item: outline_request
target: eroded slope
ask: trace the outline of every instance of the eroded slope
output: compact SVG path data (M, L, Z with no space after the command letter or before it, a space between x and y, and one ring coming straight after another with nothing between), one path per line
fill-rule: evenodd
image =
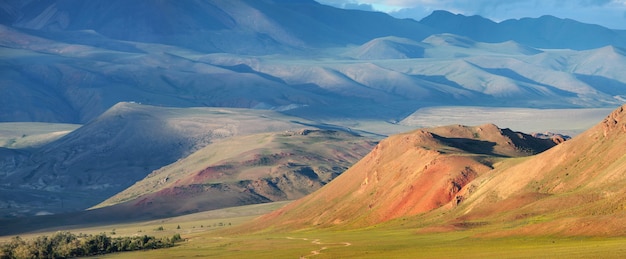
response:
M324 130L299 130L287 132L258 134L232 138L209 145L188 157L154 172L141 181L97 206L102 207L114 205L119 208L127 208L129 214L144 214L166 216L227 207L266 202L297 199L313 192L332 180L369 152L375 143L365 138L343 132Z
M424 213L451 203L455 204L462 202L462 197L457 195L467 184L491 170L494 162L504 157L527 155L543 151L555 145L554 140L542 140L520 133L514 133L508 129L502 130L492 125L484 125L476 127L454 126L418 130L410 133L396 135L382 141L364 158L335 180L315 193L297 201L282 209L268 215L254 224L258 227L267 226L293 228L348 226L368 226L397 218Z

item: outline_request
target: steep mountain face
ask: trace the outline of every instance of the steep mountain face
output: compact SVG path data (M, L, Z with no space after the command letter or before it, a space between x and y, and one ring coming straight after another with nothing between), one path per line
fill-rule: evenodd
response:
M365 155L375 145L372 141L348 133L328 130L300 130L280 133L267 133L231 138L211 144L188 157L152 173L129 188L95 207L106 209L121 210L126 209L126 214L161 216L169 216L220 208L275 201L293 200L313 192L332 180Z
M613 30L597 25L585 24L569 19L561 19L548 15L537 18L525 18L517 20L507 20L497 23L479 16L466 16L445 11L436 11L419 22L445 32L465 36L477 41L494 43L512 40L532 47L554 49L563 48L579 50L593 49L611 45L625 47L626 32Z
M448 204L457 204L463 202L463 196L457 195L467 185L491 170L498 159L504 157L529 155L545 150L557 144L551 139L537 139L525 134L500 129L493 125L488 124L476 127L468 127L459 125L419 130L408 133L396 135L384 140L370 153L338 178L318 191L287 206L283 209L267 215L255 223L259 227L265 226L295 228L345 226L361 227L384 222L392 219L424 213Z
M160 43L185 47L206 52L220 52L250 54L267 54L305 48L352 43L361 43L375 37L394 35L419 39L423 38L429 29L415 21L394 19L386 14L337 9L321 5L311 0L289 1L257 0L227 1L215 0L169 1L145 0L129 2L125 1L99 1L60 0L58 1L30 1L18 3L9 2L5 4L6 13L18 13L8 16L5 23L20 28L49 32L91 30L113 39L128 41Z
M423 130L391 137L383 141L361 161L333 182L316 192L254 222L258 230L266 227L295 229L314 227L363 227L401 217L407 218L423 231L448 231L491 225L487 235L590 235L603 236L624 235L626 193L624 189L626 166L626 156L622 151L626 143L626 106L622 106L610 114L599 124L578 136L537 155L521 158L507 158L497 161L478 155L489 149L494 152L528 137L511 138L509 133L491 135L498 139L507 136L510 141L488 142L483 138L467 139L464 134L493 132L487 125L476 128L440 128L435 130L452 133L462 129L461 137L443 141L434 133ZM484 141L461 155L454 141Z
M458 207L454 213L458 220L495 222L508 221L532 221L539 218L533 225L528 223L504 232L509 234L520 233L551 233L565 235L623 235L626 231L623 227L625 214L624 210L626 193L624 189L626 166L626 157L622 151L626 143L626 106L622 106L611 113L601 122L584 133L556 147L523 162L513 162L491 172L482 179L478 179L467 189L462 191L467 198L467 202Z

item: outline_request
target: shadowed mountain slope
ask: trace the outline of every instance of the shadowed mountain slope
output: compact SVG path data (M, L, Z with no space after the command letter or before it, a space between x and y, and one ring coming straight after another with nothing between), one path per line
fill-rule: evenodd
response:
M545 150L555 145L554 141L546 139L536 139L528 135L500 129L493 125L470 127L456 125L416 131L392 136L380 142L373 151L339 177L318 191L260 219L254 223L258 228L267 227L275 228L344 227L364 227L394 219L424 213L448 204L461 202L458 198L457 193L476 178L490 171L499 157L528 155Z
M263 54L276 53L306 48L361 43L373 38L391 35L396 35L420 40L427 36L431 29L413 20L397 20L386 14L333 8L319 4L312 0L285 1L259 0L224 1L220 0L168 1L147 0L133 1L103 1L57 0L59 1L27 1L19 3L7 2L4 9L7 13L16 14L7 16L5 23L15 27L48 32L91 30L110 38L119 40L167 44L180 46L206 52L219 52L253 54Z
M126 208L128 215L145 216L169 216L214 209L266 202L297 199L315 191L335 178L370 151L375 144L365 138L343 132L324 130L300 130L280 133L267 133L231 138L211 144L189 156L154 172L124 191L108 199L96 207L114 206L117 211Z
M6 164L2 164L3 185L0 190L4 197L15 197L4 201L12 205L7 206L5 215L19 211L27 215L36 213L40 210L52 212L84 209L94 205L127 188L153 171L189 155L215 141L220 139L257 133L299 129L303 125L297 119L268 111L209 108L167 108L128 103L119 103L96 119L60 138L43 146L22 152L15 151L2 158Z
M36 209L62 213L41 213L37 216L9 217L4 214L0 221L8 227L0 228L0 235L4 235L78 224L97 224L135 222L139 220L158 219L201 211L276 201L297 199L318 189L342 173L355 162L372 149L376 142L350 133L330 130L301 129L297 130L245 135L245 134L214 140L210 144L188 156L154 171L128 188L93 208L77 211L69 206L86 205L100 194L100 190L90 190L85 193L73 188L54 191L12 188L0 188L3 199L0 204L3 214L17 209L23 214ZM38 195L37 203L33 201L19 202ZM16 150L0 148L0 155ZM64 203L67 211L61 211L58 207ZM263 121L255 120L254 124L257 128ZM116 174L117 178L128 178L122 174ZM83 198L82 203L75 202L76 198ZM28 206L39 205L35 209ZM224 113L234 114L222 109ZM130 140L135 144L140 141ZM148 155L158 156L153 152Z

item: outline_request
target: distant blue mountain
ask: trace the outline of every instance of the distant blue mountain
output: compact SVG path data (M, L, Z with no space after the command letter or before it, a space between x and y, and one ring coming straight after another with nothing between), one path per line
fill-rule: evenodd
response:
M609 45L626 46L626 31L612 30L601 26L548 16L505 21L498 23L479 16L466 16L438 10L419 22L409 19L396 19L384 13L341 9L320 4L312 0L285 1L279 0L244 0L232 1L198 0L169 1L147 0L126 1L122 0L48 0L42 1L26 0L22 1L4 0L0 2L0 24L43 32L61 32L91 30L111 39L174 45L207 52L220 52L250 54L282 53L296 50L364 43L377 38L392 36L420 41L433 34L450 33L468 37L480 42L495 43L512 40L535 48L566 48L578 50L598 48Z
M340 46L347 44L361 44L378 37L395 36L417 40L421 40L433 33L432 29L413 20L400 20L383 13L339 9L323 5L311 0L286 1L268 0L249 0L231 1L197 0L172 1L142 0L127 1L123 0L53 0L37 1L27 0L0 2L1 23L19 28L50 32L92 30L111 39L175 45L208 52L222 52L252 54L274 53L289 50L315 47Z
M341 9L320 4L312 0L45 0L0 0L0 121L29 121L87 123L120 101L131 101L160 106L189 107L203 106L272 109L293 115L316 119L343 117L398 119L426 105L479 105L535 107L598 107L616 105L626 99L625 58L619 47L596 51L592 49L608 45L625 46L624 32L547 16L533 19L509 20L497 23L479 16L468 17L438 10L420 22L409 19L396 19L384 13ZM564 48L591 50L568 52L547 50Z
M583 50L603 47L608 45L621 46L626 46L626 31L613 30L597 25L583 23L569 19L562 19L547 15L536 18L511 19L498 23L479 16L466 16L445 11L436 11L419 22L443 33L450 33L468 37L481 42L495 43L512 40L522 44L538 48Z

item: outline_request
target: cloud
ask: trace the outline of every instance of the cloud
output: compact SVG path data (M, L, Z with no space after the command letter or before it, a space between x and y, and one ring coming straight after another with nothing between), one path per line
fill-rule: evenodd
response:
M375 11L375 10L371 4L350 3L349 3L345 3L343 6L344 9L350 9L368 11Z

